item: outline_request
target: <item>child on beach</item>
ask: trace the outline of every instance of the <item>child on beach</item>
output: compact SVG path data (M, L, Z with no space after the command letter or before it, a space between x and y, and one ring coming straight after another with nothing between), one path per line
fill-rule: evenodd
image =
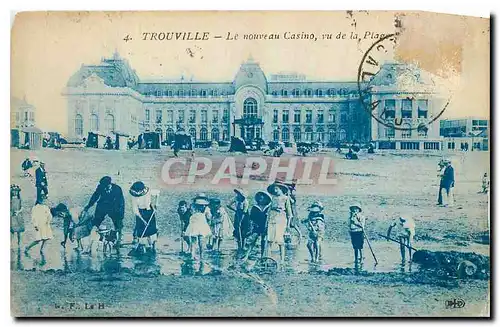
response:
M11 219L10 222L10 226L11 236L17 235L17 244L20 248L21 240L21 234L25 231L25 227L21 196L20 194L21 188L15 184L10 185L10 215Z
M485 172L482 178L482 193L488 193L489 189L490 182L489 181L487 172L486 174Z
M46 195L41 195L32 210L32 221L35 231L35 240L31 244L27 246L24 252L27 256L30 249L35 246L41 242L40 253L43 254L43 249L45 245L48 240L52 239L53 235L51 227L52 217L50 209L46 203Z
M267 244L268 220L269 209L272 199L271 195L267 192L263 191L260 191L255 194L255 202L251 209L250 208L249 218L251 229L250 246L243 260L247 260L256 244L256 243L260 236L261 244L261 259L263 258L266 252Z
M318 201L314 201L308 209L309 213L308 218L303 221L307 226L309 233L309 239L307 245L307 247L311 257L311 262L315 263L320 261L322 257L321 250L325 232L325 221L323 213L323 205Z
M412 259L412 246L413 240L415 233L415 221L411 218L401 214L399 218L392 222L388 229L387 234L387 239L389 242L390 235L393 228L396 227L396 236L400 244L401 262L403 265L405 262L405 258L406 248L408 248L409 258L410 263Z
M189 221L192 214L192 211L188 204L186 200L181 200L178 204L177 213L178 213L181 225L181 252L184 252L184 243L185 241L188 246L189 252L191 252L190 247L190 238L185 235L185 232L189 224Z
M209 224L207 222L206 210L209 203L208 199L204 195L198 194L193 200L192 206L193 213L190 218L188 227L186 229L185 235L190 238L191 248L191 254L193 258L195 257L194 252L194 245L197 241L199 252L199 259L202 260L203 258L203 241L204 237L208 237L212 235Z
M241 189L234 189L235 197L231 204L226 207L235 213L234 222L234 230L233 235L237 241L238 245L238 250L240 251L244 249L245 241L245 236L248 232L248 221L247 217L249 206L247 195L245 191Z
M276 182L268 186L267 190L272 196L272 200L269 214L268 235L269 249L275 244L277 244L279 248L281 262L284 262L285 254L284 238L288 219L292 214L289 199L287 195L288 191L288 187L282 183Z
M363 254L362 252L364 244L364 237L365 217L361 214L362 210L360 204L354 204L349 207L350 211L349 220L349 228L351 239L352 244L354 252L355 262L356 265L361 264L363 259Z
M228 214L225 209L221 207L221 203L220 199L213 199L210 201L211 209L211 217L212 239L212 246L213 248L217 247L217 251L220 251L223 239L226 239L232 236L231 231L234 230Z

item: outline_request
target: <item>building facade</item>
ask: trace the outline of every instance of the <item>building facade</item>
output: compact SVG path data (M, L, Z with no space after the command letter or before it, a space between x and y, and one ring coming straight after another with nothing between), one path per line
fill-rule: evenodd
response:
M35 113L36 111L34 106L28 103L24 98L20 99L15 97L11 97L11 116L10 120L11 124L11 129L15 128L20 129L27 127L31 127L35 126Z
M68 108L68 137L84 138L89 131L104 133L115 131L134 136L147 131L159 132L163 140L167 140L178 130L182 129L192 135L195 140L206 141L210 140L227 141L233 136L241 137L248 141L259 138L269 141L298 142L320 142L326 145L350 142L375 142L383 147L394 142L396 148L401 148L401 142L423 142L434 136L439 137L439 128L434 129L434 124L428 125L424 133L402 133L391 128L390 122L403 116L403 123L408 124L410 120L420 120L425 124L435 108L431 93L400 90L396 81L384 75L381 79L380 73L386 74L386 69L396 69L398 65L384 66L372 81L372 90L369 96L382 101L384 108L393 108L384 114L388 124L375 124L368 111L359 100L357 82L309 81L302 75L294 73L275 74L267 77L258 64L252 58L242 63L233 80L226 82L195 82L182 78L178 81L142 81L125 60L116 53L109 59L103 59L99 65L83 65L69 80L64 94L67 98ZM407 114L407 108L411 108L411 116Z
M489 140L488 136L489 120L481 117L465 117L467 118L449 119L444 119L440 121L440 134L443 139L444 149L453 151L454 150L489 150Z

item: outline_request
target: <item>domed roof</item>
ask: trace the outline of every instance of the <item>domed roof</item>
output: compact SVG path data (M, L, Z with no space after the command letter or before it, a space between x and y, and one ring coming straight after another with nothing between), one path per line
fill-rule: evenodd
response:
M82 65L80 69L74 74L70 78L66 86L73 87L80 86L83 81L93 74L97 75L103 80L106 85L113 87L135 87L139 80L138 76L131 68L127 61L123 59L115 52L112 58L103 58L99 65Z
M242 63L238 72L235 77L233 83L236 90L243 86L248 85L253 85L258 87L262 89L267 94L267 81L266 77L259 64L250 57L247 61Z

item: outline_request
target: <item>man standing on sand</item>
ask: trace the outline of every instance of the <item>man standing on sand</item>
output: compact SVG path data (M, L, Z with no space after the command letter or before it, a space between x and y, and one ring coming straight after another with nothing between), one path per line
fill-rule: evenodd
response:
M442 187L441 192L446 195L443 199L443 206L447 207L448 206L452 206L454 203L453 193L453 189L455 185L454 173L454 169L451 164L451 160L447 158L444 162L445 166L441 177L441 181Z
M107 215L112 219L115 229L118 233L118 239L115 246L118 248L121 242L122 236L123 221L125 208L124 196L121 187L113 183L110 176L103 176L101 179L89 202L83 211L84 215L97 201L93 222L94 226L99 227Z
M47 197L48 195L48 183L46 174L45 165L43 162L39 161L35 161L34 163L35 173L35 185L37 190L36 197L36 203L39 203L42 197L42 196Z

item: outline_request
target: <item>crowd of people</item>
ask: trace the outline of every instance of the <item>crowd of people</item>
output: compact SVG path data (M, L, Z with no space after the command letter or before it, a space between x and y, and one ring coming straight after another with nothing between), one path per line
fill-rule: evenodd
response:
M279 261L284 262L287 243L293 230L302 238L300 223L307 228L307 246L310 256L310 261L314 263L322 260L322 247L327 219L324 214L324 205L316 200L308 206L308 216L300 220L297 208L297 181L288 182L276 180L264 190L260 190L251 196L243 189L234 189L234 199L224 206L219 198L210 198L201 192L189 201L179 201L177 210L181 228L181 251L195 259L203 260L204 250L221 251L225 241L234 238L240 258L247 261L256 247L260 245L260 259L268 258L273 248L279 249ZM91 255L94 243L103 244L103 250L113 247L119 249L122 245L123 222L125 214L125 197L121 187L113 182L110 176L102 177L88 203L82 208L69 208L62 202L51 208L47 205L48 187L47 177L43 162L35 158L22 163L22 170L33 177L36 190L36 202L31 212L34 240L24 249L26 253L39 244L42 253L48 240L53 238L51 223L54 216L63 220L63 238L60 244L65 250L69 240L78 249ZM129 190L135 221L131 255L155 254L158 239L157 206L160 192L149 188L143 181L136 181ZM349 208L348 228L354 253L355 264L362 264L364 242L368 240L365 230L366 220L360 204L352 204ZM413 238L415 234L415 221L407 215L400 215L389 227L386 238L391 241L391 230L397 229L395 242L400 244L402 262L408 249L410 261ZM454 170L450 159L444 159L439 162L439 175L440 179L438 204L448 206L453 204L453 189L455 185ZM11 234L17 236L17 245L21 247L21 235L25 230L25 226L20 186L13 184L11 188ZM482 191L486 193L489 183L486 173L482 180ZM113 227L103 225L106 216L112 221ZM93 214L89 210L95 206Z

